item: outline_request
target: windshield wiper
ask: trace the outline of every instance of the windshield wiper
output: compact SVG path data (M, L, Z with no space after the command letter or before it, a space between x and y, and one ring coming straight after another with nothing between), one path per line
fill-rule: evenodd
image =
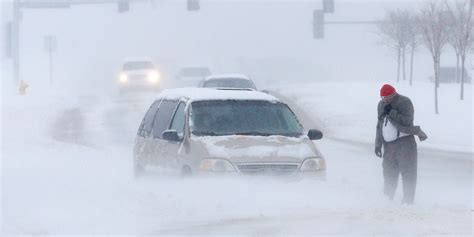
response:
M254 132L238 132L233 134L238 135L246 135L261 136L268 136L275 135L270 133Z
M279 136L294 137L298 137L302 135L301 133L272 133L254 132L240 132L236 133L233 134L237 135L245 135L262 136Z
M192 133L193 135L202 136L222 136L227 134L221 134L210 131L193 131Z

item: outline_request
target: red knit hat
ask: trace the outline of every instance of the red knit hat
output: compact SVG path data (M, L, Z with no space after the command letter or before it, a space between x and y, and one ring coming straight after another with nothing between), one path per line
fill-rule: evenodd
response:
M396 93L396 91L394 87L388 84L384 84L381 89L380 91L380 95L381 97L385 97L390 96Z

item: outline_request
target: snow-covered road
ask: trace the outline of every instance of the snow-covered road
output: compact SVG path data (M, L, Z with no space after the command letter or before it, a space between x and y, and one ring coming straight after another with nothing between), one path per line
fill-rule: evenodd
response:
M2 187L2 232L7 235L23 234L64 235L108 234L199 235L285 236L290 235L353 235L367 236L392 235L444 235L473 236L473 222L472 215L473 165L472 154L429 150L419 150L419 174L416 204L409 207L400 205L400 189L394 202L386 200L382 193L381 160L373 156L373 147L368 144L325 139L316 143L328 161L328 177L326 181L236 177L185 179L151 175L138 180L132 179L131 166L131 151L135 131L144 112L153 99L151 95L137 97L132 95L126 97L107 99L100 97L86 97L79 99L73 108L68 107L58 113L49 123L49 132L42 136L19 139L9 132L27 133L29 129L18 126L36 114L36 110L18 110L17 117L4 116Z

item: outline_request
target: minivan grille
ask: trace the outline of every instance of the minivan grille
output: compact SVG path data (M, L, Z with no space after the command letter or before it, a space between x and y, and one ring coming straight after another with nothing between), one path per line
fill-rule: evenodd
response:
M246 163L244 164L237 164L238 169L241 173L250 175L267 174L284 175L293 173L297 171L299 164L283 163Z

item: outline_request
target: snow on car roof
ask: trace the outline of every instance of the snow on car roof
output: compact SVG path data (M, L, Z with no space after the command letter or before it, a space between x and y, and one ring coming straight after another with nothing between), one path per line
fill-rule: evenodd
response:
M222 79L241 79L250 80L250 79L247 75L241 74L218 74L214 75L211 75L207 77L204 79L205 81L209 80Z
M252 90L227 89L201 88L178 88L176 89L170 89L164 90L160 93L158 97L166 99L175 99L186 98L192 101L213 100L256 100L277 102L281 100L269 94Z

